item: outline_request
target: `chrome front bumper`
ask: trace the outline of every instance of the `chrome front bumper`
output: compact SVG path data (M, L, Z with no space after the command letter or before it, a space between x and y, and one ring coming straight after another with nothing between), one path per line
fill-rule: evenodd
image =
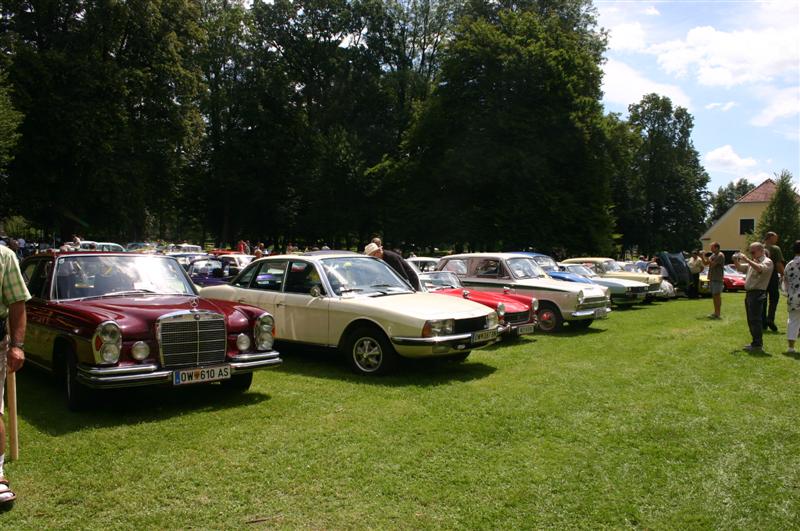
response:
M395 346L400 348L396 349L401 356L414 357L439 356L481 348L497 342L499 338L501 328L497 327L493 330L485 330L477 332L495 332L491 334L487 334L488 338L473 341L473 333L464 333L445 336L427 337L392 337L391 341Z
M572 320L591 319L603 319L608 317L612 310L606 306L602 308L595 308L591 309L579 310L573 312L569 314ZM605 310L603 311L597 311L599 310Z
M113 367L99 367L81 364L77 368L76 380L89 388L103 389L165 384L171 384L174 370L169 369L162 369L156 364L141 364ZM221 365L229 365L231 369L231 375L241 374L282 364L282 360L276 350L262 353L246 353L227 358Z

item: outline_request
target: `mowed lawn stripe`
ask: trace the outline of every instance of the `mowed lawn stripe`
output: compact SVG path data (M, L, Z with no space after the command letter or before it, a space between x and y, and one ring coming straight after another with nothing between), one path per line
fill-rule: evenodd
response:
M19 528L309 528L712 527L735 528L789 528L797 525L800 484L799 359L785 355L785 335L766 333L767 356L752 356L737 349L749 341L741 294L725 294L722 321L708 321L711 300L680 300L614 312L608 320L594 323L589 330L543 335L474 352L465 364L409 362L394 376L372 379L353 375L333 353L296 347L286 350L281 369L257 373L251 392L235 397L213 387L126 390L102 395L96 409L77 415L66 412L48 378L29 369L19 375L22 460L7 467L20 500L12 511L0 515L0 526ZM785 323L783 300L777 322Z

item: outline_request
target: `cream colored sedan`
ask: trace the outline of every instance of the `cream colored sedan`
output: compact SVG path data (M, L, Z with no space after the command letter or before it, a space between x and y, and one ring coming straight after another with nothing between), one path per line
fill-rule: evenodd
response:
M498 316L493 310L471 301L416 292L386 263L376 258L350 253L317 252L300 255L272 256L254 261L227 285L209 286L201 290L203 297L249 303L269 311L275 317L275 336L277 340L339 348L343 352L356 372L366 374L386 373L395 365L399 356L411 358L446 357L464 360L471 350L495 343L498 335Z

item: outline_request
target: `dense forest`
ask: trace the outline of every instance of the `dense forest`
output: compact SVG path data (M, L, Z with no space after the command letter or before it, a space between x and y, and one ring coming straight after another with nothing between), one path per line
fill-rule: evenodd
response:
M589 0L253 0L0 0L0 218L19 214L46 233L125 241L154 238L231 242L243 237L281 245L288 241L348 248L378 233L394 246L407 248L532 249L560 253L611 252L614 247L646 251L693 248L706 222L708 177L691 142L692 115L655 93L629 105L629 117L603 113L601 84L606 38Z

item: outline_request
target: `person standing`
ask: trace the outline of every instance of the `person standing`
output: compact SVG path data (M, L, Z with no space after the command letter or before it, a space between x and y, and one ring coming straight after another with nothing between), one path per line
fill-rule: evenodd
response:
M765 328L768 328L774 332L778 331L777 327L774 321L780 295L780 275L784 275L784 268L785 260L781 248L777 245L778 239L778 235L771 231L766 233L764 243L767 256L772 260L774 267L767 291L767 302L763 310L762 319Z
M745 284L745 303L748 325L752 339L751 343L743 348L750 352L763 350L763 324L762 319L763 307L766 300L766 292L774 267L772 260L766 256L763 243L755 242L750 245L749 249L752 259L747 257L744 253L737 253L735 258L737 265L740 269L747 267L747 274Z
M703 264L709 267L708 277L711 291L714 309L714 313L710 314L708 318L716 319L720 319L721 315L721 295L724 289L724 274L725 256L720 250L720 244L717 242L713 242L710 247L711 251L710 255L703 258Z
M787 353L795 353L795 343L800 332L800 240L796 240L793 245L793 251L794 255L793 259L786 264L783 276L783 283L784 289L787 295L788 317L786 334L788 343Z
M688 267L690 274L690 283L688 293L689 298L699 298L699 276L704 268L704 264L699 251L695 250L688 261Z
M416 273L410 265L405 261L401 255L391 250L387 250L375 243L370 243L364 248L364 255L372 256L383 260L416 290L421 291L420 281Z
M0 343L0 506L13 502L16 497L15 493L11 490L4 471L5 450L6 438L3 413L3 394L7 371L14 372L20 369L24 362L24 340L26 329L26 315L25 302L31 298L20 271L16 255L9 248L0 246L0 327L2 339Z

